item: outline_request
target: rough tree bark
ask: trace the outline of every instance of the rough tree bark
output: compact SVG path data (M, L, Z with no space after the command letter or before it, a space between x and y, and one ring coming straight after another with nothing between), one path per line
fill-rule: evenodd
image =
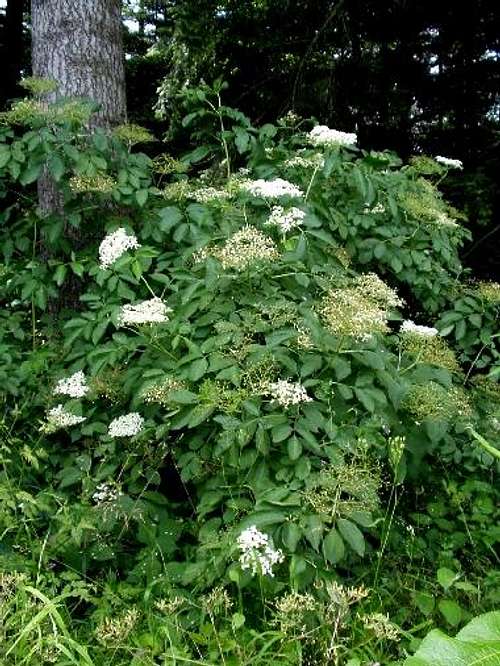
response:
M90 98L101 106L95 118L95 123L105 127L125 121L126 114L125 81L120 0L32 0L32 47L33 75L56 80L60 86L55 96Z
M99 110L92 117L88 131L96 127L108 128L124 122L126 118L125 78L122 36L121 0L31 0L32 24L32 67L34 76L55 80L58 84L58 90L47 97L49 103L61 98L83 98L92 100L99 105ZM39 209L44 217L54 213L63 215L63 202L54 182L46 170L38 182ZM50 304L53 314L65 306L78 307L80 286L74 278L67 286L58 303ZM76 250L91 240L84 233L66 225L65 234ZM49 252L43 243L41 254L44 259L48 258Z

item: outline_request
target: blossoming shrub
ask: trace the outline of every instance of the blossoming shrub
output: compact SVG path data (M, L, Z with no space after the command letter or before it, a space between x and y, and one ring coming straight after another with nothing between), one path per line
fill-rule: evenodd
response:
M461 267L458 251L467 233L429 178L423 177L430 162L441 177L452 164L439 160L403 166L396 155L357 149L355 135L316 127L309 133L290 130L285 124L245 130L248 137L231 148L244 167L223 178L217 164L200 175L188 160L156 175L153 161L113 136L75 132L75 117L42 118L42 110L23 119L34 127L23 134L4 127L0 147L0 173L5 197L12 183L30 186L46 166L62 196L64 213L42 217L32 208L10 207L3 215L2 246L6 265L16 268L1 288L4 306L27 312L18 327L30 344L22 350L25 374L18 376L17 358L5 362L18 379L4 399L11 406L21 390L30 400L18 408L21 419L42 424L36 454L35 484L50 484L41 510L25 507L42 532L50 524L50 543L43 555L86 575L103 576L111 569L163 597L234 584L258 618L263 600L283 593L282 606L314 593L325 608L340 596L346 615L351 602L333 580L354 575L363 561L375 559L385 537L380 527L386 488L420 476L430 460L459 461L477 468L492 466L493 458L470 441L469 424L488 437L499 427L499 385L467 365L434 325L441 311L452 304ZM71 275L80 279L79 309L59 312L60 333L55 333L48 317L50 305L64 291ZM69 225L87 231L84 247L72 246L62 230ZM375 613L366 626L386 626L387 617ZM103 622L99 634L104 642L115 630ZM39 242L49 251L49 261L40 258ZM339 648L325 643L323 654Z

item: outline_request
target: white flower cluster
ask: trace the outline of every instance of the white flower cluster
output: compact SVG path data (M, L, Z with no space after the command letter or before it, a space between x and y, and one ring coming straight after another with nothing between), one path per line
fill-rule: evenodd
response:
M307 155L301 150L293 157L288 159L283 163L285 167L290 168L323 168L325 162L324 157L321 153L315 153Z
M65 407L61 404L59 404L55 407L50 409L47 413L46 418L46 422L43 427L43 431L49 433L54 432L59 429L68 427L80 424L87 419L84 417L75 415L65 409Z
M122 493L118 490L116 486L105 482L101 482L96 488L92 496L92 500L98 505L115 501Z
M436 216L434 221L438 224L442 226L453 227L457 228L459 226L455 220L449 217L446 213L442 212L437 212Z
M205 248L199 252L196 258L200 261L210 256L217 258L221 263L224 269L229 268L233 268L240 271L257 261L271 261L276 259L279 255L277 248L272 239L254 227L247 225L234 234L221 248Z
M110 423L108 430L108 435L111 437L131 437L137 435L142 429L144 421L143 417L138 412L132 412L116 418Z
M400 331L402 333L408 333L421 336L429 337L433 337L438 335L438 330L433 327L429 327L415 324L412 320L405 320L401 326Z
M312 402L313 399L308 395L306 389L299 383L295 383L284 380L279 380L276 382L270 382L267 386L267 392L281 406L286 407L299 404L303 402Z
M463 164L461 160L449 158L439 155L434 158L436 162L453 169L463 169Z
M119 228L114 232L106 236L101 243L99 247L100 268L107 269L118 259L129 249L138 249L140 246L135 235L128 235L124 228Z
M172 311L158 296L149 300L143 301L135 305L127 304L122 307L118 316L118 326L131 325L150 324L168 322L168 313Z
M242 189L247 191L254 196L272 199L288 196L289 197L303 197L303 193L302 190L293 184L281 178L278 178L268 181L261 179L243 182L241 185Z
M192 192L189 196L192 199L202 204L216 201L220 201L228 199L230 197L230 193L226 190L222 190L207 186L198 189Z
M67 395L73 398L80 398L85 396L89 390L83 371L79 371L67 378L59 380L56 385L53 392L56 396L58 394Z
M386 212L385 206L380 202L379 201L376 205L371 208L367 204L365 207L363 213L366 214L382 214Z
M274 576L272 569L274 565L283 561L284 557L282 551L273 547L270 542L269 536L259 531L255 525L252 526L242 531L237 540L238 545L241 551L239 559L242 570L251 569L252 576L258 574Z
M296 207L293 207L287 210L281 206L273 206L271 213L265 225L270 225L278 227L282 233L285 233L300 226L303 222L306 215L306 212Z
M308 135L310 143L316 146L335 146L339 145L350 146L357 144L357 135L354 133L348 133L330 128L323 125L319 125L314 127Z

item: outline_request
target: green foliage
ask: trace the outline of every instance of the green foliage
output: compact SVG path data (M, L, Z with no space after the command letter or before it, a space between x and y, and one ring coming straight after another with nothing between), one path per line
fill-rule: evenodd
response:
M474 664L481 664L485 666L493 666L498 663L500 656L500 615L498 611L485 614L470 621L462 630L458 632L455 638L451 638L438 630L433 630L424 640L415 656L409 658L404 662L406 666L448 666L452 664L467 666Z
M254 128L242 114L221 104L220 83L187 93L190 112L183 125L193 128L198 146L180 159L151 160L130 147L149 138L135 127L89 134L74 104L4 118L25 125L25 132L3 128L0 146L0 191L6 203L0 218L4 278L0 292L6 324L0 335L0 375L5 379L1 490L2 569L9 561L24 578L6 602L8 657L39 659L46 649L77 663L130 663L155 663L156 657L167 663L340 663L348 658L378 660L385 651L400 659L413 636L388 619L380 590L370 595L360 582L384 581L385 562L411 548L427 570L439 562L431 608L418 596L403 609L388 601L404 625L432 615L454 627L468 615L454 595L468 592L458 579L470 566L458 555L465 535L479 545L482 572L499 536L490 524L496 493L486 481L498 462L470 434L492 436L500 407L496 377L483 380L461 364L466 348L435 336L433 329L403 329L398 322L413 313L428 323L454 305L461 268L458 251L467 235L434 185L423 177L421 164L403 165L396 155L337 144L315 145L310 135L281 123ZM458 463L478 476L476 483L447 486L445 492L475 506L470 522L457 528L443 495L435 498L436 509L415 510L415 523L435 531L433 539L396 529L401 487L424 484L430 493L442 466L449 471ZM41 177L57 188L59 204L49 214L36 205L35 181ZM242 540L255 527L266 543L246 560ZM73 622L78 613L86 617L86 630ZM83 590L84 608L72 599ZM464 318L467 333L475 320Z

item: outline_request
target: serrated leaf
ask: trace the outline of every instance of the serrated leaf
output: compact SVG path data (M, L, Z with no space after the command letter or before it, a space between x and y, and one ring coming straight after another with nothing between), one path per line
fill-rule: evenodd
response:
M345 548L343 539L335 528L332 528L323 540L323 554L326 560L332 564L336 564L344 558L345 552Z
M365 549L365 542L363 534L356 525L347 519L339 518L337 522L337 526L343 538L356 553L361 557L364 555Z

